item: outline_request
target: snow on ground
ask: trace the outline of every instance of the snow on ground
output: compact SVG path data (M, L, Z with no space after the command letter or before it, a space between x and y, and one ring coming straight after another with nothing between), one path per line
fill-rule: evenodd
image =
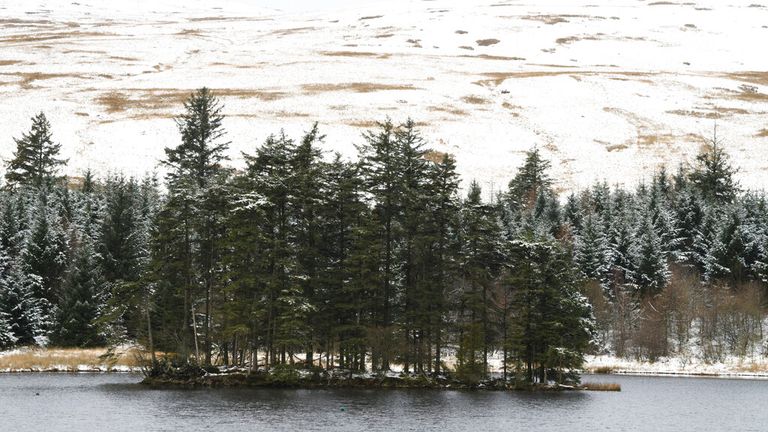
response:
M612 355L601 355L599 356L586 356L585 371L590 372L641 375L671 375L694 376L718 376L756 378L768 378L768 360L763 357L747 358L729 357L720 362L707 363L695 357L680 356L667 358L661 358L654 362L619 358Z
M14 147L13 139L28 128L30 115L45 110L70 162L69 174L76 175L89 166L97 171L122 170L135 175L155 170L164 148L179 141L172 119L191 90L205 85L218 90L225 103L233 164L242 164L240 151L252 151L267 135L283 129L296 136L317 120L327 135L326 149L350 155L372 121L410 116L420 123L436 150L455 154L465 183L473 177L488 189L501 189L522 160L524 151L537 144L551 160L561 189L582 188L597 180L634 185L662 162L674 169L679 162L692 161L717 122L719 134L741 170L742 185L762 189L768 176L768 58L762 52L762 42L768 39L768 4L761 0L672 2L627 0L430 0L294 2L231 0L158 0L154 1L38 0L28 2L0 0L0 114L4 127L0 142L0 157L9 158Z

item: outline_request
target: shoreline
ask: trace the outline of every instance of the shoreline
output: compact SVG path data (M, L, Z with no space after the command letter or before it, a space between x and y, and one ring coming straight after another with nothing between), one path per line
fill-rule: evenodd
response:
M586 356L585 363L582 373L597 375L655 376L662 377L727 378L750 379L763 380L768 379L768 358L755 357L747 358L729 357L720 362L706 362L696 359L676 357L669 357L661 358L654 362L621 358L610 355L602 355L598 356Z

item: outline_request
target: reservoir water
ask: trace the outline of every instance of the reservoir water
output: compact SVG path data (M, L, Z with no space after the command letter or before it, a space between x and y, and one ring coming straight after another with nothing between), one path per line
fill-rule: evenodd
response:
M585 376L584 381L620 382L623 392L575 392L547 393L420 390L304 390L284 389L150 390L137 384L142 377L132 374L0 374L0 431L227 431L438 431L442 432L527 431L768 431L768 381L756 380L611 376Z

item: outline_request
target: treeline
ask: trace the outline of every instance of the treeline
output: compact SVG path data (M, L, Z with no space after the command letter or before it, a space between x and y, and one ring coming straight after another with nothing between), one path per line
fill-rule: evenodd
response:
M499 357L504 378L538 382L569 380L587 352L607 347L619 354L653 357L688 349L694 342L720 355L737 352L745 336L755 348L762 339L763 296L768 248L764 195L739 191L733 179L734 172L717 141L697 158L695 166L671 176L661 170L633 192L601 184L561 201L552 187L548 163L534 147L504 192L484 202L480 186L472 181L461 196L453 157L429 150L412 120L399 125L387 120L363 135L355 161L322 154L319 144L325 139L316 125L297 141L279 133L245 156L246 168L237 172L226 165L227 143L221 104L206 88L191 94L177 120L181 144L166 149L166 177L163 192L152 178L140 180L114 175L100 181L87 174L80 184L65 183L56 173L62 162L43 114L34 118L31 131L16 140L17 150L8 166L5 189L0 197L0 347L49 341L59 345L87 346L138 340L154 351L175 353L176 361L261 367L291 364L382 371L397 363L407 371L436 374L451 371L470 383L488 376L491 361Z

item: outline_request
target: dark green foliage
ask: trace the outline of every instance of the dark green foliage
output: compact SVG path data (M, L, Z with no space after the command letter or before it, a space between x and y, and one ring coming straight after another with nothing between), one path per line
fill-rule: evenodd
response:
M690 181L700 192L707 199L718 204L723 204L732 202L739 190L738 185L733 177L736 172L729 161L729 157L722 148L721 143L718 139L715 130L715 134L711 142L711 146L696 157L696 163L689 175Z
M515 366L525 374L525 380L530 383L546 383L550 380L564 382L568 372L579 369L583 362L583 353L588 350L594 336L591 309L585 298L578 293L577 283L568 254L556 243L519 240L513 242L510 248L510 259L513 264L509 276L509 283L512 288L512 302L515 313L510 323L510 345Z
M31 186L35 188L49 186L56 180L59 167L64 165L67 161L57 158L62 145L53 142L49 123L42 111L32 118L32 125L30 131L18 139L14 139L17 147L12 159L7 163L6 181L12 186Z
M415 122L384 122L362 135L358 159L350 161L322 153L324 138L316 123L297 141L283 133L270 136L250 154L243 155L245 167L239 172L224 166L227 156L222 105L207 88L191 94L177 120L180 142L166 149L167 175L163 194L153 178L139 180L114 174L100 181L87 171L80 188L54 181L59 163L44 117L36 118L32 131L18 141L17 159L37 141L49 147L50 156L42 169L17 170L7 179L15 186L0 193L0 348L40 342L47 335L54 344L80 346L137 341L150 348L174 353L173 364L155 360L150 373L192 379L220 364L267 370L280 385L295 383L301 367L386 372L394 363L419 376L448 374L445 356L455 353L456 375L467 384L487 380L491 355L503 353L503 378L533 384L572 381L595 336L593 315L580 290L595 303L595 313L612 324L601 323L601 335L619 354L669 351L652 345L658 327L685 327L683 315L658 318L696 284L716 283L732 286L734 292L754 285L764 290L768 274L768 227L764 195L739 193L728 159L718 144L698 157L696 169L669 176L663 168L634 190L623 190L600 183L561 202L548 171L550 164L536 147L529 151L504 192L486 197L475 180L460 187L453 156L429 149ZM669 268L689 270L697 282L665 292L676 282Z
M68 270L68 274L63 285L62 291L51 337L51 343L55 345L64 346L90 347L103 345L105 341L96 324L102 307L103 288L104 284L99 267L95 259L95 254L92 246L87 241L77 249L77 252Z

